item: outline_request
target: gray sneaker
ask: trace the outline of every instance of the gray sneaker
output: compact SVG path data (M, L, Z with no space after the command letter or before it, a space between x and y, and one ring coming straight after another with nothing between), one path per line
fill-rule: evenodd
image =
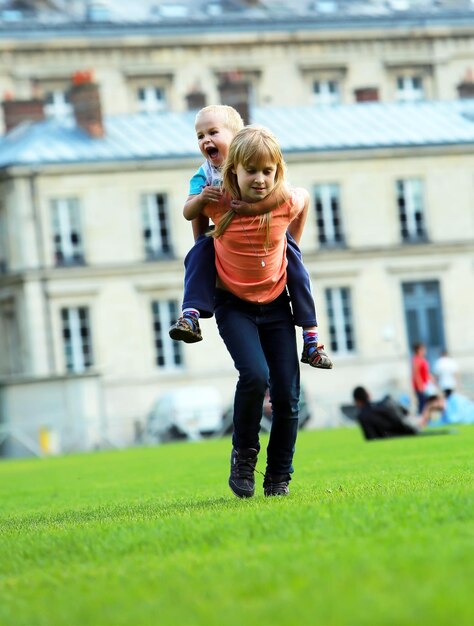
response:
M289 495L289 485L290 477L288 474L282 475L273 475L265 474L264 482L263 484L264 490L264 494L266 497L273 496L285 496Z
M181 316L174 325L171 326L169 330L169 336L174 340L179 340L188 343L195 343L203 340L198 319L188 316Z
M319 346L314 342L310 342L304 344L301 362L311 365L313 367L321 369L332 369L333 364L330 358L324 350L324 345Z
M252 448L244 449L237 449L233 448L231 455L231 464L229 481L229 485L232 491L237 497L244 498L253 497L255 490L255 483L254 474L257 461L258 451Z

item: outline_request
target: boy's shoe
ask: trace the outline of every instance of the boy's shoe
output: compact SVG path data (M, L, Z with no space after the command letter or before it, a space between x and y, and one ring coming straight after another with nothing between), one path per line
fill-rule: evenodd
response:
M264 489L264 494L266 497L273 496L285 496L289 495L289 483L290 477L288 474L280 475L270 475L266 474L265 476L263 485Z
M181 316L174 325L171 326L169 330L169 336L173 339L182 341L186 343L195 343L202 340L202 336L198 319L190 316Z
M244 449L237 449L233 448L231 455L231 468L229 480L229 485L234 494L238 497L242 498L253 497L255 490L255 484L254 473L257 461L258 450L252 448Z
M301 360L302 363L310 364L313 367L323 369L332 369L333 365L332 361L324 350L324 345L319 346L314 342L310 342L304 344ZM310 353L310 348L314 348L314 350Z

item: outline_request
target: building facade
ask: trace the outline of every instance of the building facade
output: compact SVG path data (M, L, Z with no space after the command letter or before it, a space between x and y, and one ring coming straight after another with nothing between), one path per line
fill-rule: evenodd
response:
M129 11L126 19L113 19L113 11L98 14L68 10L68 3L63 3L63 12L42 21L0 20L0 93L11 99L28 100L36 97L45 100L45 116L63 118L73 114L68 91L71 74L79 70L93 69L101 90L102 104L107 115L177 111L200 108L204 103L225 102L246 110L250 106L289 106L345 104L362 101L407 102L430 100L452 100L474 94L474 9L469 2L459 2L456 10L450 10L449 1L442 10L427 2L413 3L410 11L385 10L387 3L331 2L335 9L327 13L318 3L266 3L183 2L181 11L176 12L176 3L159 3L157 12L140 13L138 6L143 3L137 3L136 13L143 18L135 21ZM372 12L363 10L363 5L372 7Z
M230 404L237 375L212 320L202 321L204 342L192 346L170 341L167 330L179 313L183 280L183 259L192 242L190 225L181 217L189 179L201 161L194 139L193 112L122 116L100 119L102 133L78 122L47 120L14 128L0 141L0 339L1 402L3 425L31 441L41 426L60 432L63 450L134 442L155 399L169 390L210 383L220 390L226 404ZM352 387L362 383L375 393L410 394L411 343L424 340L433 359L445 346L458 361L467 387L474 378L474 332L467 321L473 316L474 260L474 105L467 101L450 103L366 104L325 107L254 107L251 118L272 128L280 139L288 165L291 184L308 188L313 199L301 246L313 283L321 336L335 362L334 370L322 372L302 365L302 377L315 426L335 425L340 419L340 406L350 401Z
M62 450L134 442L156 397L183 384L210 382L221 390L225 404L231 403L235 374L212 321L202 321L205 341L195 347L171 343L166 330L179 311L183 276L182 260L192 243L191 229L181 214L189 177L200 162L193 130L194 110L215 101L238 107L245 120L270 126L281 140L292 183L309 189L313 203L301 246L313 280L322 337L337 364L331 373L302 368L302 376L316 426L336 424L355 384L366 384L375 393L410 393L410 346L417 338L427 342L432 359L444 345L459 360L466 388L472 388L474 339L466 321L472 313L473 178L474 11L469 0L387 2L198 0L175 2L139 0L131 14L128 2L81 1L0 2L0 81L6 134L0 142L0 440L10 440L10 451L36 450L39 430L59 432ZM86 118L79 117L77 103L85 92L89 100Z

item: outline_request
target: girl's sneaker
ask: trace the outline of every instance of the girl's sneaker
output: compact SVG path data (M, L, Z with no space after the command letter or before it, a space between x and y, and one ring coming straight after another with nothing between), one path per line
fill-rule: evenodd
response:
M253 497L255 489L255 483L254 474L257 461L258 451L252 448L244 449L239 449L233 448L231 455L231 464L229 481L229 485L233 493L238 497L242 498Z
M264 480L263 486L264 490L264 494L266 497L275 496L285 496L289 495L289 483L290 477L288 474L282 475L270 475L266 474Z

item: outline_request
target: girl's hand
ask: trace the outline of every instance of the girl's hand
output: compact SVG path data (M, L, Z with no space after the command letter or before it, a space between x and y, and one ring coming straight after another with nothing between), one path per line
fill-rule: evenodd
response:
M205 186L202 190L200 195L202 200L204 204L221 202L223 193L220 187L214 186Z

